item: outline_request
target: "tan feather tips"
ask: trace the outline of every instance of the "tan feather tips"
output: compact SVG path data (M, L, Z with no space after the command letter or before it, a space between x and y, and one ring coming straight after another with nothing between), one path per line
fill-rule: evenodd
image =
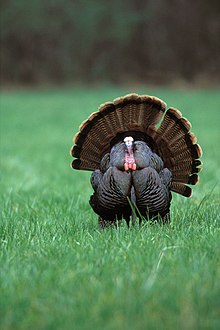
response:
M157 109L162 111L163 113L166 109L166 103L160 99L156 97L147 95L140 95L133 93L131 94L127 94L127 95L123 97L116 98L113 102L116 107L123 107L129 104L143 104L150 105Z
M116 99L112 102L106 102L99 107L99 111L93 113L81 124L79 132L75 135L74 140L75 145L71 149L71 155L79 160L73 160L72 167L76 169L93 170L99 168L100 162L102 158L110 149L110 142L116 137L118 133L123 133L129 131L138 131L147 134L148 127L153 127L161 120L166 108L166 104L161 100L152 96L133 94L130 94Z

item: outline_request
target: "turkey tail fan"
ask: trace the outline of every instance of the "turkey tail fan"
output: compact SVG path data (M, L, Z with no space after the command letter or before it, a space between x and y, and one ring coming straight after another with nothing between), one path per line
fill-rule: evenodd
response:
M164 162L165 166L169 168L172 174L171 190L184 196L189 197L191 194L191 188L184 184L196 185L198 181L198 174L202 169L198 167L202 164L199 159L202 155L202 149L196 142L196 138L194 134L190 132L191 126L190 122L185 118L184 118L179 110L172 108L168 109L158 130L157 129L156 141L160 155Z
M127 95L116 99L112 102L107 102L100 106L99 111L91 114L88 119L81 124L79 132L75 135L74 140L75 145L72 147L70 152L72 156L76 158L72 163L72 167L75 169L86 170L94 170L100 167L100 161L105 154L110 151L111 142L118 134L132 131L141 132L145 134L153 135L156 131L155 125L159 123L166 109L166 104L158 98L151 96L132 94Z

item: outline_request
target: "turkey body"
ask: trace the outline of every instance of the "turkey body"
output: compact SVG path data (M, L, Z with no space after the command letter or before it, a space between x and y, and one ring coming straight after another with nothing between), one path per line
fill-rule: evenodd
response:
M136 214L141 221L141 216L150 219L160 216L165 223L169 220L169 211L171 198L170 185L172 177L171 173L164 165L162 159L143 141L135 141L133 146L134 152L134 157L136 164L136 170L124 171L124 162L126 151L126 147L124 142L118 143L112 147L110 153L106 154L102 159L100 169L93 171L91 178L91 182L94 192L90 199L90 204L95 212L99 215L99 222L101 227L104 227L111 223L115 223L118 220L125 219L128 225L132 214L136 210ZM133 212L131 206L133 203Z

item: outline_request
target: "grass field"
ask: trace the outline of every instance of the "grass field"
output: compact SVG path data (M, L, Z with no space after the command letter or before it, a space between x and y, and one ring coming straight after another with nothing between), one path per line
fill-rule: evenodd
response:
M130 90L109 88L96 90L35 90L5 91L1 93L1 132L1 172L0 201L1 209L0 234L0 329L172 329L220 329L220 178L220 129L220 90L185 91L166 89L141 88L131 91L156 95L166 101L169 106L178 107L191 122L203 150L204 169L200 177L200 184L193 189L194 193L192 198L188 199L173 194L171 215L172 221L171 226L150 225L146 223L140 230L138 226L128 230L124 222L119 229L109 229L101 233L98 227L97 218L88 204L89 197L92 192L89 181L90 173L71 170L69 166L70 161L69 150L72 144L72 138L82 121L102 103L129 92Z

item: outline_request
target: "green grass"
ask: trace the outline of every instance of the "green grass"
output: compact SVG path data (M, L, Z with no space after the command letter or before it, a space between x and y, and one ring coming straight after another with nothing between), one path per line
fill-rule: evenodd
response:
M71 159L69 152L73 137L82 121L102 103L129 92L125 89L22 91L5 91L1 93L1 171L0 270L0 329L188 329L220 329L220 211L219 166L220 162L219 147L220 95L218 90L184 91L142 88L135 92L153 94L164 99L169 106L178 107L193 124L193 128L204 151L204 169L200 177L200 184L193 189L194 195L189 200L174 194L171 212L172 222L171 226L150 225L146 223L141 229L137 227L128 230L124 222L118 230L109 229L101 233L98 227L97 218L88 204L89 197L92 192L89 181L90 173L71 170L69 166Z

